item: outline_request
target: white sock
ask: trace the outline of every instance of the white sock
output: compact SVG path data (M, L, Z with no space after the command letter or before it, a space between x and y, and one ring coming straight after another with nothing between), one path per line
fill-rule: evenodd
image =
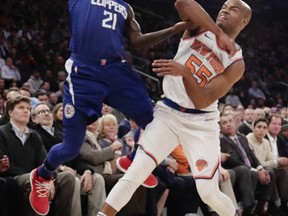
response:
M98 211L97 216L107 216L107 215L101 212L99 212Z

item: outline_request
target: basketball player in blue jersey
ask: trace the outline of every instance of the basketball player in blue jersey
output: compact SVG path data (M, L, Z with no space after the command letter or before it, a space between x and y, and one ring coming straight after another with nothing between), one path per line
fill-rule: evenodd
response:
M102 209L97 216L114 216L129 200L135 191L159 163L169 155L180 142L189 162L192 173L195 179L197 190L202 200L221 216L236 216L236 210L231 200L218 189L219 173L218 169L220 164L219 122L218 99L226 94L236 81L240 79L244 72L245 67L240 46L237 45L237 53L232 56L219 46L223 31L233 40L249 22L252 14L251 9L243 0L227 0L224 4L219 13L215 24L212 20L194 0L177 0L175 5L182 20L188 20L194 23L194 27L185 31L179 45L177 53L173 60L160 59L153 62L153 71L160 76L164 76L163 82L164 100L158 102L155 108L153 120L141 134L138 149L132 164L127 171L110 192ZM245 216L251 215L250 212L245 212Z

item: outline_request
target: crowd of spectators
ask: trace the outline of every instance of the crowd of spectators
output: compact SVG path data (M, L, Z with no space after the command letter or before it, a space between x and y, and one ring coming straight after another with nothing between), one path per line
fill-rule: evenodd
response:
M65 71L64 64L70 53L69 48L69 15L67 11L67 1L39 1L29 0L25 1L5 0L0 10L0 55L1 77L5 79L5 88L16 86L20 87L28 80L35 70L40 73L40 77L46 85L50 85L50 92L56 92L59 88L59 83L64 79L57 76ZM238 96L242 105L246 107L250 104L253 108L266 106L273 107L282 107L287 106L288 91L287 58L288 41L284 39L288 36L287 27L288 23L284 16L287 11L287 3L278 0L273 2L266 0L251 1L247 0L254 12L252 21L237 39L243 50L246 66L246 72L240 81L235 84L233 88L234 94ZM153 100L159 100L161 93L160 82L156 82L148 76L156 77L151 70L151 62L158 58L173 58L177 48L179 39L181 35L179 34L155 46L137 50L130 49L127 43L128 50L125 57L137 69L148 75L143 78ZM171 25L179 20L173 5L174 0L140 1L128 1L135 10L136 18L139 22L144 32L156 30ZM208 3L203 0L199 3L215 18L221 2ZM260 94L251 94L250 87L258 86ZM34 86L30 86L33 94ZM219 101L224 102L224 97Z

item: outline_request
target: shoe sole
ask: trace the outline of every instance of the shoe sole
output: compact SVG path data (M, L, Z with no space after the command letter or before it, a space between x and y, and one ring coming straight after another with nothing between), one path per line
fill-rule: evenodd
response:
M119 162L121 158L118 158L116 161L116 165L119 170L124 173L126 173L127 170L123 169L120 164Z
M119 160L120 162L120 158L119 157L116 161L116 165L119 170L124 173L126 173L127 170L123 169L120 165ZM148 185L144 183L140 184L143 186L147 188L155 188L157 186L158 182L157 180L157 183L154 185Z
M157 184L153 185L147 185L144 183L140 184L143 186L147 188L154 188L158 185L158 181Z
M49 207L47 213L45 214L39 212L35 210L32 204L31 200L32 190L32 186L31 189L29 196L29 201L30 205L36 214L43 216L46 216L49 212ZM32 185L32 171L30 174L30 185Z

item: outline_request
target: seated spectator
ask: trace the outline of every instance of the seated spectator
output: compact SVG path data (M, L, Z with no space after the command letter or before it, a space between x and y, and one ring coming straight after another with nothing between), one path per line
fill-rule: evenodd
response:
M43 81L40 76L40 73L38 69L34 69L32 74L28 80L29 81L27 81L30 87L30 92L34 95L37 90L39 90L41 85L42 85Z
M238 132L244 135L246 135L251 132L252 132L252 124L254 120L254 109L248 108L244 110L244 119L242 123L238 126Z
M0 93L3 97L4 94L5 86L5 80L2 78L0 78ZM1 56L0 58L0 73L1 71Z
M162 182L166 187L169 191L166 203L167 211L167 216L183 216L187 213L197 213L198 206L200 202L200 198L197 192L196 185L195 181L192 175L188 176L177 176L176 173L178 165L176 160L168 157L159 165L154 169L153 174L158 178L158 182Z
M40 86L39 90L40 89L46 91L49 96L50 92L50 83L46 81L44 81Z
M254 132L250 133L246 136L248 140L250 148L251 148L263 167L269 172L270 178L270 183L268 184L272 184L275 186L274 187L271 194L259 194L258 203L258 205L266 205L267 200L270 204L276 202L278 198L277 193L276 183L276 178L274 173L274 169L278 166L277 160L275 160L271 151L271 148L268 140L264 138L266 135L268 131L268 122L267 120L263 118L258 118L260 119L255 120L253 124L253 131ZM279 209L276 205L272 205L268 207L268 212L273 215L275 215L279 213ZM280 161L281 159L282 158L277 159ZM261 214L261 212L259 213L257 214ZM288 184L288 182L285 183ZM287 161L288 163L288 158Z
M225 98L225 104L229 104L234 108L235 108L239 105L241 105L241 102L239 96L235 94L233 87L232 87L226 95Z
M230 104L224 104L222 113L233 113L234 111L234 109L232 105Z
M244 112L245 110L243 105L238 105L236 108L236 112L238 112L241 117L241 119L240 117L242 123L244 120Z
M7 123L8 121L9 123L9 116L7 112L6 111L6 104L9 99L12 99L16 97L21 95L21 94L18 88L9 88L5 96L4 107L5 105L5 111L1 117L0 120L0 125L3 125Z
M112 188L118 181L124 174L112 173L111 161L114 159L115 151L119 151L123 145L119 142L114 142L110 145L106 147L102 148L97 141L97 133L98 121L97 121L87 126L87 129L85 139L80 151L81 156L93 167L95 172L103 175L105 182L106 193L108 194ZM146 194L148 189L144 187L139 187L132 197L128 203L117 215L123 215L127 216L138 215L152 215L146 212Z
M57 126L58 127L62 129L58 131L63 131L62 120L63 122L63 103L59 103L57 104L56 104L52 111L53 118L55 126L56 124ZM63 135L62 136L63 138Z
M49 95L49 100L52 107L53 107L57 104L61 102L60 101L59 102L58 97L55 92L50 92Z
M21 76L17 67L15 67L13 63L13 59L11 57L7 57L5 63L5 65L1 67L1 78L2 78L7 82L9 87L11 82L15 82L19 83L21 80Z
M268 171L264 169L257 158L249 147L247 138L241 134L237 134L236 126L234 117L230 114L220 116L220 126L221 132L220 139L221 151L224 153L230 154L226 161L222 164L224 168L234 170L236 174L236 179L235 183L236 191L235 193L237 198L241 200L243 204L243 216L251 215L254 207L255 199L255 191L257 183L261 183L261 193L268 195L272 193L274 185L269 183L271 179ZM266 207L260 204L256 206L256 213L260 212L262 214L266 213L264 208Z
M104 202L106 197L104 179L100 174L94 173L94 169L79 155L79 156L59 167L62 172L70 172L74 174L76 180L76 184L74 192L72 208L72 214L76 216L81 215L81 201L80 192L88 196L88 216L94 216L97 214ZM54 124L52 113L47 105L43 103L40 103L33 108L31 113L32 115L32 121L36 124L35 129L40 135L43 141L45 147L48 152L51 148L51 147L63 141L63 134L62 127L58 127L57 124Z
M58 96L58 100L62 101L64 94L64 81L60 81L62 82L59 82L58 87L59 87L57 91L56 92L57 98Z
M48 69L45 71L44 78L43 77L44 81L49 82L50 86L50 90L54 92L56 92L57 91L59 87L58 86L57 81L54 76L52 71L49 69Z
M131 150L131 146L124 145L123 141L117 137L118 131L118 123L116 117L112 114L105 114L100 118L98 128L97 130L98 134L98 142L102 148L106 147L110 145L115 142L120 142L122 146L120 152L116 152L115 159L116 160L119 156L123 156L129 154ZM112 162L113 166L113 172L117 171L116 165L114 168L114 161Z
M29 89L30 88L23 87L23 86L19 89L22 96L25 96L30 98L31 97L31 93Z
M282 123L281 130L279 136L284 142L287 150L287 156L288 154L288 121L283 121Z
M6 171L10 168L10 164L9 159L6 154L4 156L0 150L0 204L0 215L3 216L18 216L22 214L22 205L21 193L19 185L17 181L14 177L10 177L6 175Z
M0 119L5 113L5 102L3 97L0 93Z
M24 204L27 209L25 209L25 213L29 214L34 213L30 205L26 195L29 195L30 179L30 172L37 167L42 165L47 154L41 138L38 133L27 127L30 117L30 99L24 96L18 96L7 101L7 105L6 108L9 115L9 122L0 127L0 150L10 158L10 167L6 172L6 176L12 176L16 178L21 188L24 192L25 196ZM52 184L48 185L44 183L39 185L40 190L38 191L39 195L49 193L51 194L50 198L52 203L50 211L55 216L71 216L71 208L72 200L75 184L74 176L69 172L57 173L55 180Z
M252 98L256 99L261 98L265 100L266 99L265 95L261 89L259 88L258 87L258 83L256 81L252 81L250 88L248 90L248 95Z
M271 114L268 119L268 132L266 137L268 140L270 144L272 153L274 158L277 162L278 168L274 170L276 178L276 182L279 195L281 201L280 210L286 213L287 216L288 212L288 205L287 207L288 199L288 186L287 182L288 176L288 155L287 146L285 142L279 134L281 132L282 120L281 116L277 114ZM270 206L275 205L275 203L269 203Z
M36 91L34 95L39 101L48 105L49 105L49 101L48 94L45 90L40 89Z
M265 118L267 119L271 114L271 108L269 107L265 107L263 108L265 113Z
M263 108L256 108L254 111L254 121L258 119L266 118L265 117L265 112Z
M283 120L287 121L288 119L288 115L287 108L285 107L281 109L280 112L280 116L281 116Z

